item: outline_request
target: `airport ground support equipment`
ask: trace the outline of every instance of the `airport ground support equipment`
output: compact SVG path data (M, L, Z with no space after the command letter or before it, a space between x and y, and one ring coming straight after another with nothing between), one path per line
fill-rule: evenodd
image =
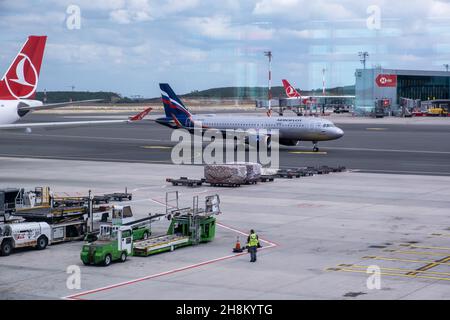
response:
M45 249L48 245L57 243L83 239L85 233L87 228L85 221L76 219L78 220L68 221L58 223L50 224L46 222L24 222L1 224L0 227L0 254L4 256L8 256L17 248L34 247L37 249L41 250Z
M190 179L187 177L181 177L178 179L168 178L167 177L166 182L172 183L173 186L187 186L189 187L202 186L206 179L202 178L203 179Z
M174 250L181 247L210 242L215 238L216 224L216 219L214 216L220 214L220 199L217 194L205 197L205 204L204 208L199 208L198 203L198 196L193 197L192 207L179 208L179 200L178 191L166 193L166 216L171 222L166 235L150 238L146 240L134 242L133 255L140 256L147 256L158 253Z
M2 256L8 256L17 248L34 247L41 250L46 248L51 240L51 234L52 230L48 224L44 222L40 223L33 222L29 223L16 223L0 225L0 248Z
M220 200L218 195L205 196L205 208L198 208L198 196L194 196L192 207L179 208L178 191L166 193L166 213L158 215L150 216L154 219L164 216L170 220L170 225L165 235L154 236L140 240L135 239L132 224L128 223L112 225L104 225L100 226L100 232L96 240L85 244L82 249L80 256L82 262L86 265L101 265L108 266L114 261L120 261L124 262L131 253L134 256L148 256L164 252L172 251L181 247L195 245L212 241L215 237L216 219L214 215L220 214ZM139 223L139 220L132 223Z
M109 266L114 261L118 261L125 262L129 254L132 254L133 238L133 232L131 227L127 226L101 225L100 228L100 232L97 240L83 245L80 257L84 265L100 265Z

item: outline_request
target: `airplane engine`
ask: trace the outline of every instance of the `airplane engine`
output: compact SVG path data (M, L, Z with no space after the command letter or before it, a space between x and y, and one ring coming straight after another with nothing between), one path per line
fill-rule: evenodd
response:
M18 108L20 103L21 102L12 100L10 101L4 101L0 102L0 109L1 115L0 120L0 124L10 124L15 122L19 120L22 116L23 111L22 113Z
M262 144L261 143L265 145L269 150L271 146L271 136L269 135L248 135L250 136L246 137L246 143L254 147L258 147Z
M295 146L299 143L298 142L297 140L287 139L280 139L279 143L282 145L289 146Z

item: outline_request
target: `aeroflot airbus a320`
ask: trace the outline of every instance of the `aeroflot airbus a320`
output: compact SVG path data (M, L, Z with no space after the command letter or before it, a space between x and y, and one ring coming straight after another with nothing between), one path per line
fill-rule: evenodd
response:
M295 146L301 141L311 141L315 152L319 151L318 142L339 139L344 135L343 130L335 126L331 121L320 118L294 117L272 117L250 116L224 116L210 115L206 116L198 115L192 115L168 84L162 83L160 86L165 113L166 117L157 119L156 122L174 129L181 128L192 130L197 122L205 127L222 131L229 129L240 129L244 130L253 129L266 129L268 133L264 136L251 137L259 142L264 142L270 147L271 135L271 131L278 130L279 136L279 143L288 146Z

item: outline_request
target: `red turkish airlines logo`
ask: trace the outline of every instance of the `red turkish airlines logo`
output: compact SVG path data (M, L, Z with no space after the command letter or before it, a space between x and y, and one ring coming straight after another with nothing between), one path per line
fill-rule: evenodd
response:
M8 71L5 77L5 82L8 89L11 95L18 99L30 97L35 91L37 87L38 75L35 67L28 56L22 53L20 53Z
M287 86L289 87L286 87L286 93L288 96L289 97L297 97L298 95L298 94L295 89L291 86Z
M377 76L376 81L376 82L379 87L396 87L397 85L397 76L395 75L391 75L381 74Z

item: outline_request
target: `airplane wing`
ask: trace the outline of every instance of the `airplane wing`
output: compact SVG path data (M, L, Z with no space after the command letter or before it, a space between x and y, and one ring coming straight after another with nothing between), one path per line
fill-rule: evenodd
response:
M40 128L74 127L83 126L92 126L112 124L121 123L129 123L139 121L143 119L153 108L148 108L143 111L127 119L121 120L111 120L89 121L83 121L61 122L53 122L31 123L24 123L12 124L0 125L0 130L10 130Z
M27 103L21 102L19 103L18 110L23 111L34 111L51 109L69 106L89 103L102 101L102 99L93 99L91 100L87 100L75 101L58 103L46 104L38 106L34 106L26 104Z

